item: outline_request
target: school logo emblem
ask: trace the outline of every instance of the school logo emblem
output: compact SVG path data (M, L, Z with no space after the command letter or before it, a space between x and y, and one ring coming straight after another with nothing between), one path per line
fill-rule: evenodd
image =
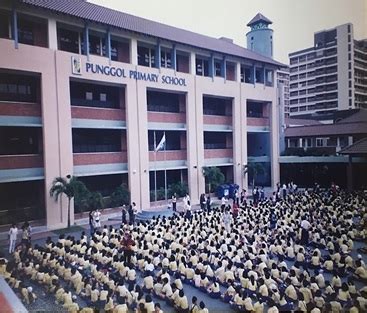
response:
M72 70L72 74L76 75L80 75L82 74L81 71L81 58L79 57L72 56L71 59Z

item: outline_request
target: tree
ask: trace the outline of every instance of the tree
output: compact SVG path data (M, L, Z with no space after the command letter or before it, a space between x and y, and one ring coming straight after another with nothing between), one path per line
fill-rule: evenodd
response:
M218 186L224 183L225 177L224 175L218 167L203 167L203 174L208 184L208 189L209 193L214 191Z
M56 202L63 193L68 199L68 218L67 222L68 229L70 226L70 209L71 199L74 198L78 191L86 189L84 183L78 180L77 177L76 177L68 175L67 174L66 179L62 177L56 177L53 182L49 193L51 197L54 197Z
M260 174L260 175L265 173L265 169L262 163L256 162L249 162L248 164L244 166L244 170L243 171L244 175L248 174L252 179L252 188L256 187L255 186L255 183L258 175Z
M101 193L97 192L91 192L88 199L88 206L90 211L99 210L103 208L103 197Z
M123 185L117 187L113 192L110 197L111 205L111 207L118 207L124 205L124 204L127 205L130 203L130 194L126 185L125 184L121 184Z

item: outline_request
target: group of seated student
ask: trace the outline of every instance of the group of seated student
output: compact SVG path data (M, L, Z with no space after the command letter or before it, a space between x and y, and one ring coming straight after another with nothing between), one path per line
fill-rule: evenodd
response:
M223 214L232 208L223 205L219 208L194 212L189 219L185 216L158 217L146 222L138 222L135 226L105 227L89 238L83 233L80 239L61 235L56 243L49 238L44 246L29 247L25 253L20 247L14 253L12 261L0 260L0 272L26 303L33 301L38 297L27 287L26 282L40 285L46 293L54 295L57 302L70 312L92 312L96 309L121 313L132 309L136 312L162 312L155 300L164 301L178 312L208 313L205 303L193 296L190 307L183 285L189 285L215 299L220 299L237 312L275 312L295 310L314 313L323 312L367 312L367 274L366 265L361 255L354 259L351 253L356 241L367 241L367 196L364 192L347 193L342 191L328 192L298 192L276 202L267 199L242 208L231 221L229 231L223 224ZM121 240L128 231L135 242L131 263L124 262ZM310 224L308 245L301 245L301 221L306 219ZM77 298L83 299L87 306L80 309ZM275 227L270 227L270 220L276 221Z

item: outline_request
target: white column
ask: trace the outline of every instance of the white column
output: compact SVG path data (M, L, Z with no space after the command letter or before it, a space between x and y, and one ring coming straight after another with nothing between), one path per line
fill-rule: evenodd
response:
M301 138L299 138L299 147L302 148L303 146L303 139Z
M280 176L279 155L279 140L278 123L279 123L276 105L276 88L272 88L274 89L274 94L272 103L268 104L271 106L270 113L270 131L271 153L271 172L272 188L275 189L276 185L280 180Z
M57 24L55 19L49 18L48 21L48 45L49 49L56 50L57 50L58 46L57 39Z
M191 52L190 55L190 74L195 75L196 75L196 54L193 52Z
M241 82L241 64L242 63L238 62L236 64L236 80L237 82Z
M138 65L138 61L137 40L136 38L131 38L130 43L130 63L133 65Z
M353 143L353 136L348 136L348 145L352 145Z
M242 112L241 108L242 106L240 94L240 88L238 88L238 94L233 100L232 110L233 142L233 155L234 177L234 182L238 184L241 190L244 186L243 163L242 156L243 134L243 129L245 129L245 124L243 124Z

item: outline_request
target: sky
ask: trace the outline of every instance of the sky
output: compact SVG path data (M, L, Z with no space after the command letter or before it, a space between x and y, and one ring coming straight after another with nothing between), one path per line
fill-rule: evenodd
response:
M236 44L246 47L246 33L250 30L246 25L259 11L274 23L270 26L274 31L274 59L289 65L288 54L292 52L313 46L313 33L319 31L350 22L354 25L354 39L367 39L367 0L239 0L154 0L88 0L88 1L141 17L199 33L205 35L217 38L224 36L233 39Z

